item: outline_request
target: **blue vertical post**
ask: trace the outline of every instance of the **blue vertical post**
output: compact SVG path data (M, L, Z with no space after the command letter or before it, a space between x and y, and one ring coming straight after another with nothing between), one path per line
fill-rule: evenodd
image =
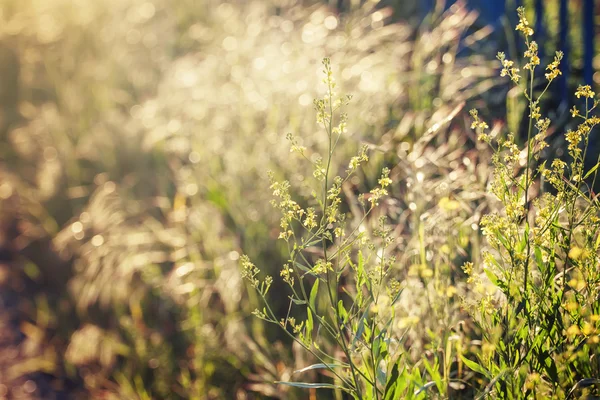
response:
M583 5L583 32L584 54L584 69L583 71L585 84L592 85L593 81L593 68L594 46L594 0L584 0Z
M535 19L536 17L535 24L535 28L534 26L535 31L536 39L539 45L538 55L542 60L544 57L544 47L545 49L544 43L546 39L545 33L544 20L544 13L543 0L535 0Z
M559 78L558 83L558 89L561 102L567 102L567 106L569 106L568 82L570 62L570 45L568 37L569 27L569 16L567 4L567 0L560 0L559 11L559 21L560 25L559 36L559 48L563 53L563 60L560 67L562 74Z
M482 17L485 17L486 22L492 24L496 29L501 23L501 19L506 13L506 1L502 0L498 0L494 1L486 2L481 0L478 5L480 9Z

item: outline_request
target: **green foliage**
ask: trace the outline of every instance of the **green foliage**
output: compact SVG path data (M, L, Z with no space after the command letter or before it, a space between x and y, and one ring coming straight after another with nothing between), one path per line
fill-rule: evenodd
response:
M397 364L400 354L395 350L398 339L389 328L394 320L394 313L385 313L379 309L383 296L392 301L388 306L393 307L400 294L400 284L389 277L390 264L394 262L385 252L392 239L384 217L380 218L375 241L367 235L363 223L385 195L392 182L387 167L383 170L377 186L367 194L361 194L358 199L363 211L350 223L340 211L342 188L348 185L351 178L368 159L366 146L351 159L343 176L331 177L332 160L337 146L345 133L347 116L340 110L349 104L351 96L338 96L329 59L323 59L326 92L323 98L314 101L318 124L322 126L326 143L324 159L314 150L299 146L293 135L288 135L293 150L313 165L313 182L308 184L313 196L306 202L311 205L305 209L291 197L289 181L277 182L271 174L271 186L275 200L271 203L281 211L280 237L287 245L289 257L279 273L290 290L288 313L284 318L278 317L270 306L267 294L274 280L269 275L260 281L256 276L260 271L245 255L242 259L243 275L258 292L265 303L265 308L253 312L257 317L280 327L315 358L320 362L296 372L318 369L327 369L341 384L284 382L279 383L302 388L323 388L347 391L355 398L368 399L392 398L404 392L396 381L398 377ZM289 315L297 306L304 310L307 319L299 320ZM387 369L393 372L388 376Z
M342 112L336 119L336 111L347 104L347 98L336 96L329 59L324 59L326 96L314 102L318 121L324 127L325 158L317 156L318 151L300 145L300 140L289 134L292 149L313 166L312 186L306 182L313 197L294 201L289 182L271 179L275 206L282 214L280 239L286 242L289 258L279 273L290 291L288 313L283 319L272 310L268 291L275 283L271 277L257 279L260 270L246 257L241 260L245 275L264 301L264 308L254 312L261 319L279 327L319 362L297 371L323 370L323 383L278 382L290 386L347 392L355 399L448 398L456 388L469 384L479 398L519 399L524 398L572 398L598 395L598 367L600 275L596 272L600 261L600 204L593 190L600 161L588 170L584 167L590 132L600 120L592 114L598 103L590 86L580 86L574 95L585 100L585 109L572 108L572 117L581 119L576 130L566 132L569 160L540 161L552 121L542 115L540 104L552 81L560 75L561 51L543 71L547 83L541 91L534 91L535 73L540 64L537 42L529 40L533 33L521 7L517 29L526 41L524 76L517 65L500 52L501 76L509 76L529 105L529 124L524 149L519 147L512 132L502 138L498 129L493 129L472 109L472 128L478 132L478 139L492 147L493 176L488 191L498 201L479 223L488 244L471 255L476 261L463 264L468 290L462 301L482 339L463 347L461 338L449 330L440 337L431 333L427 347L435 349L415 358L408 357L404 334L398 334L396 311L404 284L397 280L397 252L387 216L368 218L391 187L390 171L385 167L377 187L357 197L362 209L346 216L339 211L340 195L349 178L368 159L365 149L352 159L344 175L333 177L330 168L335 149L345 129L346 117ZM425 227L418 225L417 267L424 279L440 273L428 267ZM456 288L448 286L446 292L451 299ZM439 297L428 297L436 305L443 300ZM450 208L451 200L446 198L444 206ZM305 315L299 322L292 315Z
M572 116L579 119L577 129L566 133L569 158L568 163L556 158L548 168L545 161L535 166L546 143L550 120L542 116L539 105L551 82L560 74L559 65L563 53L557 52L553 62L546 67L546 87L538 93L534 89L535 72L540 63L536 42L529 39L534 34L524 14L524 9L520 8L518 29L526 41L526 76L522 78L520 69L500 52L498 57L502 65L501 76L508 76L518 86L529 105L528 137L524 149L517 147L513 133L504 138L488 135L488 127L473 109L473 128L477 129L480 139L492 145L495 151L492 161L496 170L489 190L501 203L500 211L487 214L482 221L482 229L491 249L483 254L483 276L476 273L471 264L465 267L470 282L480 288L481 298L470 304L471 313L481 329L483 341L477 361L463 360L470 369L483 375L488 382L481 395L497 398L572 398L583 394L596 395L595 379L600 373L597 361L600 279L598 274L600 225L598 215L600 204L591 189L595 183L598 164L586 171L584 165L590 132L600 120L592 114L598 103L590 86L579 86L575 96L585 98L584 111L573 107Z

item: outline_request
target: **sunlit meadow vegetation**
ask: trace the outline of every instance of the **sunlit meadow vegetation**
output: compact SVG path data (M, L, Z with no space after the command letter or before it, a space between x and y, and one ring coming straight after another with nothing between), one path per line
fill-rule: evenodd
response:
M319 1L145 1L5 0L0 5L0 269L1 297L0 396L48 399L54 394L77 398L138 399L472 398L480 394L501 398L576 396L593 387L599 374L593 357L597 310L593 308L597 261L596 200L583 184L596 174L584 169L576 149L594 125L592 97L580 111L582 127L569 135L575 161L563 178L550 162L543 173L534 166L539 115L533 122L528 162L530 173L520 159L507 163L495 152L497 139L506 137L501 126L479 120L473 133L468 110L481 94L499 84L493 62L480 55L458 56L490 34L490 28L473 29L477 16L459 3L416 28L390 19L394 11L375 2L347 2L343 14ZM292 236L279 225L303 225L313 236ZM541 197L538 193L540 175L556 189ZM492 148L477 140L477 134L491 135ZM504 207L495 198L503 187L507 193ZM284 218L271 205L274 190ZM531 103L541 93L527 92ZM484 220L487 242L479 233ZM489 315L491 304L500 312Z
M461 327L466 321L453 321L453 300L459 289L441 276L456 276L435 263L442 248L428 250L424 238L432 232L419 227L420 259L407 270L417 269L429 304L429 319L436 316L434 305L447 307L437 320L443 329L428 329L423 353L409 357L416 344L406 338L406 333L427 322L418 316L403 317L395 313L411 307L401 302L408 278L398 280L407 264L398 264L397 255L408 251L397 244L390 215L384 212L369 228L369 218L393 185L389 168L383 168L377 186L368 192L349 196L350 214L340 213L342 189L361 165L369 160L366 148L351 158L346 171L332 178L330 168L336 147L347 131L347 115L339 110L350 104L350 96L338 97L329 59L323 60L326 90L323 98L314 101L318 124L322 124L325 160L307 157L308 152L290 133L291 151L300 154L313 168L311 199L304 199L310 207L304 209L290 193L290 182L272 180L273 206L281 211L279 238L287 243L289 257L278 275L290 289L288 312L278 317L267 296L276 283L271 275L262 276L261 270L246 256L241 257L242 274L261 297L265 305L252 312L257 318L278 326L314 358L315 363L294 372L300 375L312 370L325 370L330 382L280 381L281 385L346 393L356 399L440 398L466 396L501 398L597 398L600 368L598 361L600 291L599 256L600 228L598 196L593 191L600 165L600 155L592 168L584 167L591 133L600 120L593 113L598 103L590 86L579 86L574 96L585 99L583 110L574 105L570 116L579 119L576 130L566 131L569 160L541 160L551 122L542 113L540 102L553 81L559 76L563 53L558 51L544 70L545 86L535 90L536 70L540 68L539 46L531 37L534 33L522 8L518 8L518 30L527 45L522 68L500 51L501 77L509 77L528 103L528 129L523 149L517 144L514 133L490 128L474 108L470 113L479 140L492 147L492 176L487 190L495 200L488 203L490 210L482 216L479 225L487 244L471 250L470 256L480 253L476 263L467 260L462 266L469 288L461 293L460 307L468 311L478 331L466 338ZM442 294L428 291L432 280ZM291 315L294 309L302 309L300 320ZM471 393L459 393L469 385Z

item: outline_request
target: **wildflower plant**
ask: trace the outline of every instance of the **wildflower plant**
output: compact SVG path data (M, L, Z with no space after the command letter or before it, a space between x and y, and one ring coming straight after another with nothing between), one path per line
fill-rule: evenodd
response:
M349 162L347 168L342 175L333 176L332 160L337 145L346 131L347 116L341 110L350 103L351 96L337 96L330 60L326 58L323 62L325 96L314 101L318 124L324 128L326 146L324 158L317 156L315 152L302 146L300 140L288 134L292 151L313 165L312 188L312 199L302 199L310 205L304 208L299 201L293 199L289 181L279 181L270 173L274 199L271 203L281 214L279 239L286 243L289 258L280 271L280 280L289 287L288 311L286 316L276 315L268 298L268 289L275 284L272 277L260 278L259 270L246 255L241 258L242 274L264 301L264 308L255 310L254 315L265 321L279 326L285 333L313 356L319 362L295 372L300 373L317 369L327 370L329 375L334 377L333 383L278 382L287 385L305 388L324 388L347 392L357 399L394 399L406 392L412 395L420 379L404 369L400 370L399 338L393 336L394 306L401 292L401 284L388 275L394 259L386 250L393 240L385 217L380 217L375 228L371 230L365 228L370 221L368 217L388 193L388 188L392 183L389 170L384 167L375 189L358 197L363 213L350 221L343 211L342 193L351 178L368 159L367 148L363 147ZM291 315L305 315L301 319Z
M542 114L540 103L549 86L561 73L559 67L563 55L559 51L544 71L545 87L539 93L533 89L540 62L537 43L529 39L535 31L530 27L523 8L518 8L519 23L516 28L526 42L525 65L520 69L502 53L497 54L502 66L501 76L507 76L520 89L529 106L529 120L525 148L519 147L512 132L503 138L491 136L487 125L475 110L471 111L473 119L472 127L478 132L479 139L489 144L494 150L492 161L495 171L489 190L501 203L501 211L487 214L480 223L490 248L483 256L482 274L478 274L471 263L464 265L470 284L476 286L481 295L478 301L467 305L481 329L483 342L476 362L463 357L464 364L488 380L482 395L497 398L572 398L586 393L597 395L600 371L597 360L599 337L600 293L599 254L600 240L599 201L592 189L596 181L598 164L588 170L584 166L590 133L600 121L593 113L598 103L590 86L580 86L574 94L585 100L583 111L575 106L570 112L578 121L577 129L566 132L569 162L555 159L550 162L540 161L541 151L548 146L545 140L551 121Z

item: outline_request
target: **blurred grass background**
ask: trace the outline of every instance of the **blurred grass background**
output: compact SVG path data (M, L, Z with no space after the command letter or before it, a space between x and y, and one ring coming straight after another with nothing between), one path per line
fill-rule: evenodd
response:
M319 91L320 58L331 56L341 91L354 96L342 155L352 155L364 142L370 146L373 160L347 190L349 212L354 193L374 186L381 167L390 166L395 185L382 210L394 221L399 255L396 275L406 283L397 329L411 328L406 339L407 362L418 363L419 355L451 339L466 349L477 336L460 306L459 296L469 296L460 264L480 254L479 218L489 205L484 191L490 174L488 151L476 143L466 113L471 104L499 104L487 112L500 118L509 110L518 125L519 105L503 104L505 91L495 78L495 33L463 2L436 9L423 21L417 1L332 1L102 0L2 0L0 8L0 398L198 399L316 398L314 394L274 385L272 381L289 379L291 372L308 364L305 353L249 315L258 303L241 282L237 262L243 252L274 276L284 260L277 243L278 221L271 208L267 169L301 187L308 166L290 158L285 133L292 132L308 147L320 144L320 133L313 119L312 100ZM341 157L335 169L344 170L346 162ZM287 293L273 289L274 299Z

